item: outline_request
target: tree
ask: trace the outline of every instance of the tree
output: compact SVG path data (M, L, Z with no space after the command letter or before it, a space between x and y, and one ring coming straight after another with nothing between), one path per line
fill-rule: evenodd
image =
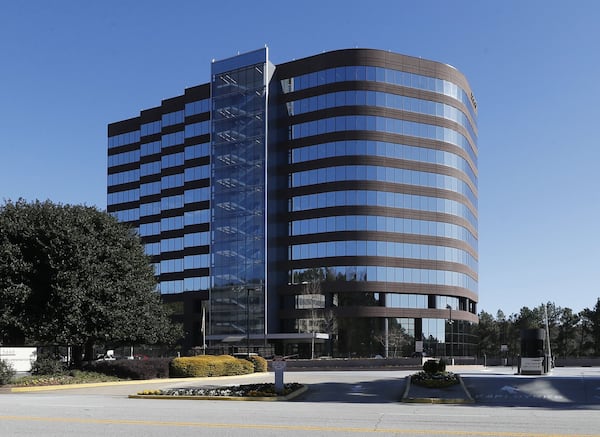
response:
M85 359L92 359L93 344L148 344L172 342L181 337L181 330L172 324L157 292L153 270L138 237L132 230L109 215L93 207L55 204L49 201L29 203L19 199L16 203L6 202L0 209L0 315L0 332L5 341L23 341L40 344L71 345L74 349L73 355L78 366L83 350L86 354Z
M577 314L573 313L572 309L568 308L563 308L560 317L560 323L558 328L558 332L556 344L556 351L555 355L565 357L570 356L577 352L579 353L577 345L578 334L580 318Z
M583 336L584 340L582 341L584 348L592 350L592 354L596 355L600 355L600 298L598 298L593 309L585 308L580 314L583 324Z
M499 334L499 324L492 315L482 310L479 315L479 322L476 326L476 332L478 335L479 341L478 350L480 354L485 354L489 356L497 356L500 351Z

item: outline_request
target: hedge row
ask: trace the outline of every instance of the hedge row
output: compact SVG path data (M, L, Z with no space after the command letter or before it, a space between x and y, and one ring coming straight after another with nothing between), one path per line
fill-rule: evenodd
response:
M93 362L85 366L85 370L92 371L124 379L141 380L159 378L169 378L169 368L170 358L150 358L143 360L129 360L99 361Z
M227 355L215 356L205 355L201 356L174 358L170 364L170 377L199 377L220 376L250 374L254 372L255 367L253 363L247 360L237 358Z
M225 355L218 356L208 355L201 356L174 358L151 358L143 360L96 361L86 365L85 370L92 371L124 379L138 380L173 377L193 377L238 375L263 372L267 372L267 361L259 356L250 356L248 360Z

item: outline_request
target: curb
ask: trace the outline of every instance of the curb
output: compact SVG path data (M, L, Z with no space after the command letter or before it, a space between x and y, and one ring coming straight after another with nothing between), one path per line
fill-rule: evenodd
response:
M214 400L237 401L287 401L296 398L307 391L308 387L305 385L299 389L287 395L283 396L261 397L245 397L223 396L179 396L157 395L129 395L128 399L143 399L166 400Z
M198 381L234 379L240 377L246 377L256 375L264 376L265 372L257 373L242 375L236 375L213 377L178 378L160 378L144 380L127 380L91 383L69 384L58 385L38 386L12 387L6 391L13 393L48 391L74 389L90 388L125 385L138 385L149 384L166 383L179 381L193 382Z
M410 388L411 384L411 377L410 375L406 377L407 381L404 393L401 401L407 403L419 403L442 404L470 404L475 402L464 384L462 378L458 374L459 383L466 397L456 398L432 397L423 397L417 398L409 397Z

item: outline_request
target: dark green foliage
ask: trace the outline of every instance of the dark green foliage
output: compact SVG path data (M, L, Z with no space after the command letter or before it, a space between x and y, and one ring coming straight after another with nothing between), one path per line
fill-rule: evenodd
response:
M124 379L142 380L146 379L163 378L169 377L169 365L172 358L151 358L143 360L129 360L99 361L90 363L85 366L86 370L95 372Z
M174 328L163 307L156 286L152 268L137 235L130 229L111 216L92 207L54 204L48 201L29 203L22 200L15 203L7 202L0 209L0 340L7 342L26 341L31 344L37 343L67 345L73 346L73 356L79 359L84 349L89 359L94 343L148 344L171 342L181 337L181 330Z
M60 358L52 355L38 356L37 361L32 362L31 373L33 375L58 375L66 372L66 368L65 363L61 362Z
M429 373L424 371L413 375L411 375L411 382L418 385L430 388L442 388L447 387L458 384L460 382L457 375L451 372L441 372Z
M445 372L446 370L447 363L446 362L444 359L440 359L438 362L438 372Z
M13 367L10 363L3 360L0 360L0 386L3 385L9 384L12 380L16 373Z
M485 354L489 357L514 357L520 353L520 329L539 328L546 329L546 312L548 317L548 326L552 355L556 357L581 356L600 356L600 299L597 299L596 304L592 309L586 308L576 314L569 308L561 308L550 302L531 309L525 306L517 313L506 317L504 313L499 310L496 317L483 311L479 315L479 323L476 327L475 333L479 339L478 349L480 357ZM501 352L502 345L507 345L507 352Z
M425 361L423 364L423 371L430 374L437 373L439 370L439 365L437 360L430 359L430 360ZM445 369L445 364L444 367Z

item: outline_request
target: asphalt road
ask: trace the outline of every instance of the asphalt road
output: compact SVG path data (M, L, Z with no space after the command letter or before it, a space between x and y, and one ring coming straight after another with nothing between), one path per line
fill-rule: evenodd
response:
M513 375L514 368L467 369L456 368L477 403L466 405L409 404L400 402L409 371L288 372L285 377L286 382L299 382L309 385L309 391L295 400L286 402L170 400L127 399L128 395L145 389L188 386L226 385L273 380L273 373L267 374L225 378L210 378L192 381L170 380L152 384L135 384L38 392L0 394L0 436L181 436L246 436L250 433L262 436L329 436L352 435L413 436L556 436L600 436L600 369L556 369L551 376L529 377Z

